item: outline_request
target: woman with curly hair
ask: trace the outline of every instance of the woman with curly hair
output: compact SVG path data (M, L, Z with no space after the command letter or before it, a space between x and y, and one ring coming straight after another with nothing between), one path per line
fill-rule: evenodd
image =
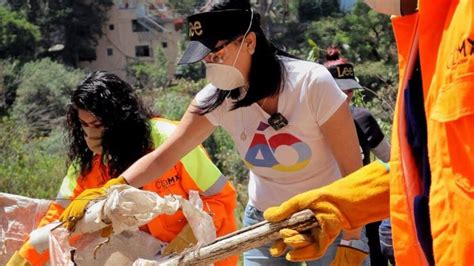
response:
M39 227L59 219L64 209L86 189L95 189L105 186L109 187L120 182L117 176L141 157L158 147L170 136L176 127L176 123L162 118L153 117L133 91L132 87L114 74L98 71L88 75L72 93L70 106L67 112L67 125L69 144L69 159L71 164L63 181L56 200L51 205L47 213L40 222ZM233 212L236 206L236 190L211 161L202 147L198 146L179 161L165 173L142 187L142 189L156 192L163 197L170 194L177 195L187 198L190 190L199 191L206 210L211 213L219 237L235 230L236 226ZM142 229L164 242L174 242L174 246L184 238L191 242L195 240L183 214L181 210L173 215L159 215ZM23 246L10 260L9 265L27 264L42 265L48 261L49 256L48 251L38 253L27 241ZM231 265L236 263L236 258L232 257L217 264Z

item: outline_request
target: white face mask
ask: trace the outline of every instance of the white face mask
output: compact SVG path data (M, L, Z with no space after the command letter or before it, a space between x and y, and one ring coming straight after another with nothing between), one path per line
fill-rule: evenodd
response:
M232 66L223 64L213 63L205 63L206 69L206 79L213 85L219 89L224 90L231 90L242 87L246 85L246 81L242 74L240 70L235 67L235 65L239 56L247 35L250 31L253 19L253 10L251 10L251 17L250 22L248 28L245 33L242 40L238 51Z
M82 127L82 128L84 132L84 138L88 147L93 153L98 154L102 154L102 135L104 131L103 127L96 128L92 127Z
M416 11L417 5L417 0L364 0L366 4L370 6L374 10L378 12L383 14L400 16L410 14Z
M230 90L244 86L246 83L244 78L242 74L238 69L233 66L226 65L222 64L212 63L206 63L206 77L209 82L216 87L222 90Z

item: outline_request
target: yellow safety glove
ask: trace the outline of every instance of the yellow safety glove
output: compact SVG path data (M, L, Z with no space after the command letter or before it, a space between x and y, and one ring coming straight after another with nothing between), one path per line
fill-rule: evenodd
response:
M336 251L335 259L331 262L330 266L360 266L368 255L368 253L357 247L357 244L351 244L354 243L361 242L360 240L356 240L346 241L342 240Z
M63 222L65 222L65 227L72 232L78 220L84 216L85 210L88 205L90 201L95 200L106 194L107 189L114 185L127 184L127 182L124 177L121 176L116 178L111 179L105 184L101 188L96 188L86 189L75 198L63 212L59 219Z
M197 241L196 237L195 237L191 227L190 227L188 223L181 231L165 248L163 252L164 256L175 253L175 254L179 254L180 253L187 248L194 246L197 242Z
M270 253L274 256L282 255L285 251L287 245L293 249L286 254L286 259L290 261L306 261L320 258L326 251L328 247L340 233L341 229L351 230L371 222L381 220L389 216L389 166L381 161L376 161L343 178L329 185L297 195L278 206L267 209L264 213L265 219L271 222L280 221L301 210L308 209L313 210L319 225L308 231L310 235L286 229L279 231L283 241L278 241L270 249Z
M16 251L13 255L9 260L6 265L7 266L29 266L31 265L25 257L21 255L19 251Z

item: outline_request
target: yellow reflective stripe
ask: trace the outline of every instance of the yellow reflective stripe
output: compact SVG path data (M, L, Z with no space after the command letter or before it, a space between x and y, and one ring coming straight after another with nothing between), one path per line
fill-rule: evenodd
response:
M151 130L151 136L153 144L153 146L155 149L165 142L165 141L172 133L176 128L176 123L172 121L166 119L160 118L154 118L150 120Z
M77 179L79 175L79 170L74 163L68 169L66 176L64 178L57 196L57 203L58 203L63 207L67 206L69 202L68 200L72 197L74 189L76 188L77 184Z
M218 182L222 174L220 171L212 162L207 156L202 147L197 147L194 149L181 159L182 164L189 175L193 180L200 190L205 193L208 189L212 187L216 182Z
M201 191L206 195L206 192L214 194L220 192L220 188L222 188L223 178L226 182L227 180L209 158L203 148L199 146L194 149L181 159L184 168L189 175ZM174 131L178 122L162 118L154 118L150 120L152 138L155 149L165 142L165 141Z

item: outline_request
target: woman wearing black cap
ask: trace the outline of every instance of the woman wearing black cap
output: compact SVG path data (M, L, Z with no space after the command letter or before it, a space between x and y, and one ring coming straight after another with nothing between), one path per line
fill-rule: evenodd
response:
M251 10L249 1L237 1L221 1L216 4L206 6L203 12L188 17L190 43L179 63L185 64L203 61L206 66L206 76L210 83L197 94L171 138L156 150L143 157L123 173L124 180L133 186L140 187L169 168L195 146L210 136L217 126L221 126L231 135L242 158L250 170L249 185L249 202L245 211L244 226L263 220L262 212L267 208L278 204L299 193L328 184L362 167L356 132L346 100L346 95L340 91L331 75L323 65L295 59L274 47L266 38L260 26L260 16ZM267 246L244 253L245 265L276 265L289 263L283 258L271 258ZM289 258L296 261L311 261L309 265L328 265L334 259L337 244L333 244L322 258L295 256ZM68 217L77 217L82 215L84 209L71 207ZM341 236L337 235L328 240L338 244Z

